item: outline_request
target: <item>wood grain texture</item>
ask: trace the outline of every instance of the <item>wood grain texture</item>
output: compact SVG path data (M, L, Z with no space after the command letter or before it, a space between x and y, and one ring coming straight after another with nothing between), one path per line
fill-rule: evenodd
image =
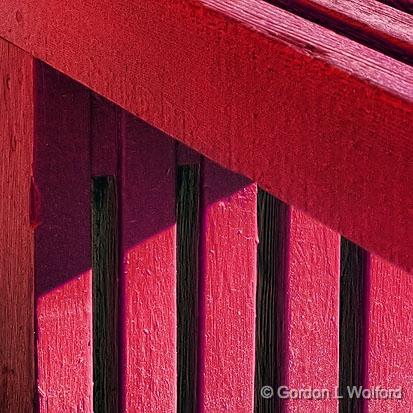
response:
M176 347L177 343L176 280L176 231L175 208L175 142L150 126L124 112L122 118L121 211L121 265L120 284L121 376L121 411L153 413L175 411L177 403L177 360Z
M219 0L193 0L138 2L105 0L98 2L45 0L41 3L24 0L10 0L0 9L0 35L6 38L162 130L224 166L256 181L264 188L288 204L295 205L358 244L408 269L413 269L413 247L411 182L413 174L411 137L413 133L413 68L260 0L242 0L235 2Z
M265 398L261 397L261 389L265 386L271 386L275 389L285 383L285 375L287 367L285 365L287 321L286 316L286 270L287 232L289 220L289 211L287 206L263 190L258 190L258 237L259 241L257 250L258 266L256 325L255 386L255 401L254 412L259 413L281 412L282 406L281 400L277 397Z
M411 0L378 0L385 4L389 5L395 8L408 13L413 14L413 1Z
M394 58L409 64L413 64L413 17L385 5L375 0L344 0L339 2L332 0L269 0L270 3L285 9L332 30L338 33Z
M119 375L118 366L118 283L118 251L119 247L118 228L118 202L116 178L112 176L94 177L92 184L92 262L93 284L93 374L94 412L105 413L118 412L118 379Z
M205 159L203 166L203 196L202 200L201 251L200 314L198 405L197 412L227 412L249 413L253 411L254 393L255 318L257 221L257 186L245 178L227 171Z
M337 411L338 401L333 395L338 382L339 309L340 239L338 234L322 225L295 208L291 208L290 217L288 263L287 286L286 290L288 314L287 338L288 346L285 365L288 370L285 384L291 389L326 389L330 392L326 398L300 399L289 398L284 400L286 412L329 412Z
M370 259L369 269L370 283L370 296L368 308L369 314L368 370L366 381L367 388L374 388L378 386L382 389L393 389L402 388L402 399L379 399L366 400L367 408L369 413L378 413L385 412L394 413L411 411L413 404L413 359L411 355L411 351L413 324L413 282L412 273L408 273L373 255Z
M177 166L176 210L177 222L177 286L178 338L178 412L183 413L195 412L197 400L196 391L197 387L198 351L198 307L199 253L199 231L200 165L193 164Z
M39 224L35 232L35 266L37 373L39 412L56 413L77 411L91 413L93 408L92 313L91 240L91 191L89 146L90 118L90 94L88 90L42 63L36 63L36 121L34 179L39 195Z
M368 333L367 314L368 289L367 280L367 256L366 252L346 239L342 238L341 243L340 308L340 329L339 366L340 370L339 385L339 393L342 397L339 401L339 413L362 413L364 408L363 399L350 397L348 388L365 386L367 359L366 361L367 350L366 346Z
M18 412L27 413L32 412L34 397L34 316L33 312L34 304L34 239L30 218L33 218L32 224L35 225L34 216L30 217L30 189L32 170L33 132L33 64L31 56L7 42L0 40L0 223L0 406L0 413Z

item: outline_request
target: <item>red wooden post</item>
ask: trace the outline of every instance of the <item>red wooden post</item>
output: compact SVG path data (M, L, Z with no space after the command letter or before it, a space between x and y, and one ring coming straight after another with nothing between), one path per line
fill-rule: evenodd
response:
M327 228L297 209L291 208L288 254L288 268L286 288L287 300L287 350L285 366L286 370L286 386L293 392L297 389L315 389L315 393L310 394L313 399L306 400L304 395L297 399L294 393L286 401L286 407L288 412L330 412L337 411L338 403L335 392L338 382L338 356L339 338L338 334L339 316L340 242L339 234ZM317 389L326 389L328 392L318 394Z
M33 137L33 59L20 49L0 39L0 215L0 397L0 410L6 412L28 412L32 410L34 395L34 369L33 346L34 339L33 306L33 276L34 272L33 253L34 238L33 229L30 224L30 191Z
M366 400L369 413L394 412L406 412L411 411L413 404L413 360L412 355L413 307L413 274L404 271L376 256L372 255L370 259L369 278L369 303L367 303L369 324L368 350L366 387L374 389L378 387L385 392L378 397ZM391 389L395 390L402 389L400 397L398 393L392 395L386 400L386 390Z
M255 184L240 176L225 170L205 159L203 171L203 215L201 229L201 250L200 321L199 400L198 407L200 412L215 412L228 411L240 413L253 411L254 391L255 317L256 255L257 233L257 219L256 215L257 189Z
M49 413L79 411L92 412L92 307L90 217L90 162L89 151L90 91L48 67L39 63L36 67L37 94L36 99L36 137L34 171L35 183L39 196L37 218L39 222L35 235L36 285L36 320L38 391L40 411Z
M175 213L175 142L150 126L124 112L122 121L121 210L121 255L122 269L120 277L121 348L121 387L122 411L152 413L174 411L176 404L176 274L175 255L176 236Z

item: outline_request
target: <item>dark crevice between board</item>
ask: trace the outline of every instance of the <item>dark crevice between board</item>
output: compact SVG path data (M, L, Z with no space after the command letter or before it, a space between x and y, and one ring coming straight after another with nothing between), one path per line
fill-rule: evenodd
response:
M93 177L92 184L92 262L93 284L93 379L94 385L93 389L94 411L101 413L110 413L118 411L119 396L118 385L118 332L118 251L118 208L116 178L112 176Z
M347 18L337 13L335 14L331 11L317 8L310 5L305 5L296 0L264 0L269 3L280 8L326 28L336 33L348 38L395 59L408 64L413 64L413 55L405 49L402 41L389 41L386 34L368 27L364 24Z
M263 397L260 390L265 386L270 386L275 390L285 382L285 367L284 363L286 347L286 313L285 280L286 267L285 262L288 207L267 192L259 189L258 194L258 229L259 243L257 249L258 266L256 324L255 410L256 413L282 412L282 400L275 396L268 398Z
M365 386L365 369L367 322L366 302L367 298L367 254L364 250L345 238L341 238L341 245L340 303L340 319L339 366L339 393L342 397L339 401L339 413L362 413L364 408L362 398L350 397L349 390L355 386Z
M399 10L405 12L409 14L413 14L413 1L411 0L377 0L380 2L387 5Z
M177 221L177 297L178 329L177 333L178 343L178 413L195 412L197 403L197 372L198 334L198 302L199 250L199 223L200 169L199 165L185 165L177 167L176 209Z

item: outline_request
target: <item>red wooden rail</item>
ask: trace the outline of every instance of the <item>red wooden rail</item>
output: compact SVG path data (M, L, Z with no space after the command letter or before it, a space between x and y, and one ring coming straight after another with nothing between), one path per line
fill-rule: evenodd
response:
M180 218L176 211L176 178L181 165L195 164L200 169L199 242L191 251L197 254L196 324L192 383L196 412L308 411L333 412L350 406L350 411L407 412L413 408L413 360L410 355L412 296L412 200L410 188L413 176L411 157L413 72L408 65L261 1L239 2L235 5L217 0L140 3L117 1L93 5L75 0L69 3L47 1L39 5L13 0L0 7L0 39L0 218L3 229L0 236L0 412L92 412L98 405L93 398L97 345L92 310L95 297L92 273L91 180L97 176L113 176L118 183L119 227L119 272L113 340L107 347L115 367L106 366L115 388L109 405L124 412L174 412L183 399L177 353L184 344L178 329L177 288L182 275L177 266ZM402 390L402 397L344 400L334 397L342 383ZM282 388L326 390L321 400L276 397ZM256 183L293 206L263 210ZM410 53L410 40L381 26L382 38ZM350 251L349 261L345 261L346 247L338 234L343 234L372 252ZM409 22L407 16L377 3L393 18ZM201 152L205 157L188 151L171 136ZM72 80L33 57L45 61L77 81ZM115 106L94 94L93 90L121 106ZM257 255L257 242L267 249ZM272 233L261 230L274 224ZM273 356L260 356L269 349Z

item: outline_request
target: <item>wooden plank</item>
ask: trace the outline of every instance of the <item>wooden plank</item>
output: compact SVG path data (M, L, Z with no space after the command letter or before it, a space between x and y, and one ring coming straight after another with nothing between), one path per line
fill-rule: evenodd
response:
M92 309L90 187L89 127L90 119L90 95L88 90L43 64L37 63L36 68L37 89L36 94L36 136L34 174L35 183L40 197L39 224L35 232L35 268L37 368L37 380L40 412L70 412L75 411L92 412Z
M118 366L118 283L118 203L116 179L112 176L93 177L92 194L92 261L93 283L93 375L94 411L104 413L118 412L118 379L119 375Z
M411 218L412 204L410 185L413 175L411 137L413 133L413 68L260 0L229 2L222 0L180 1L129 2L123 0L92 2L77 0L68 2L9 0L0 11L0 34L140 117L226 167L247 176L288 204L295 205L360 245L408 269L413 269Z
M177 166L176 210L177 220L177 283L178 345L177 349L178 359L178 412L183 413L196 411L197 399L196 395L198 362L197 358L198 350L198 295L199 265L199 228L200 168L199 164Z
M256 212L257 204L257 186L245 178L225 170L205 159L203 171L203 184L201 242L200 322L198 405L198 412L215 412L226 411L244 413L253 411L254 394L255 316L256 256L257 232Z
M256 330L255 406L253 410L257 413L282 411L282 400L277 397L264 398L262 393L264 386L270 386L274 390L285 383L286 326L286 257L288 241L287 236L289 221L289 208L284 204L263 190L258 190L258 266Z
M177 385L176 334L177 323L176 300L176 238L175 205L175 142L150 126L124 112L122 118L121 213L121 267L120 284L121 374L121 410L128 412L142 411L146 413L169 412L175 411L177 402L176 389Z
M413 64L413 38L412 29L413 21L411 16L387 6L375 0L344 0L339 2L332 0L269 0L269 3L282 7L303 17L326 27L345 36L406 63Z
M321 412L330 412L337 411L338 403L335 392L338 381L339 310L340 242L339 234L323 226L299 210L292 208L290 217L287 286L286 290L288 319L287 331L286 378L285 385L293 392L289 395L283 387L280 396L289 396L284 400L286 412L314 411ZM310 398L304 394L296 399L295 389L314 389L309 394ZM327 393L323 393L320 389L327 389Z
M35 223L35 215L30 216L30 193L33 135L33 65L31 56L0 38L0 224L0 391L0 410L6 412L32 412L34 397L34 313L33 287L34 265L34 247L33 227Z
M381 393L381 398L371 399L365 399L369 413L394 412L404 412L411 411L413 407L413 360L411 356L411 349L413 325L413 279L412 274L408 273L373 255L370 262L370 273L369 328L368 351L368 375L366 379L366 389L373 389L378 386L385 390L402 388L400 400L398 394L393 392L392 396L385 400L385 393Z
M341 264L340 287L340 322L339 373L339 394L343 397L339 400L340 406L339 411L344 413L348 412L359 413L363 412L364 404L361 398L350 397L349 389L365 385L366 370L367 334L368 330L367 319L368 315L367 310L368 289L367 280L367 256L366 252L346 239L342 238L341 243Z

